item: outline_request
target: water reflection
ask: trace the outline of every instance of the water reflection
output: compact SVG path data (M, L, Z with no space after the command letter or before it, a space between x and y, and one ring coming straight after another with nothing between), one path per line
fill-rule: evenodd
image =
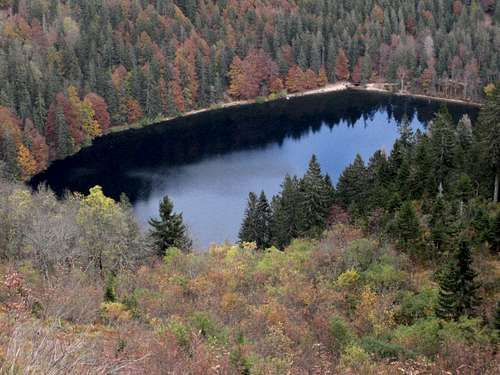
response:
M160 199L167 193L173 200L177 210L181 210L198 247L205 247L212 241L235 240L248 192L264 190L270 196L276 193L285 174L303 174L311 154L316 153L322 166L335 181L345 166L359 153L367 160L375 150L382 148L390 149L397 136L397 124L407 118L415 129L424 126L439 107L438 103L350 91L339 93L216 111L145 128L99 138L93 146L68 159L57 162L45 173L33 179L32 185L45 181L59 194L66 190L85 192L96 184L101 185L107 195L117 198L124 191L129 197L139 220L144 224L150 216L156 215ZM468 107L448 106L456 119L466 113L475 118L476 111Z

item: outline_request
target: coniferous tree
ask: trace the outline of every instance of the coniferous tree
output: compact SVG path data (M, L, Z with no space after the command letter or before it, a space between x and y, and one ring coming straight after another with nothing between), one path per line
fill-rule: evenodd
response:
M496 204L499 200L500 182L500 90L496 89L488 98L486 103L480 114L479 129L479 140L485 159L489 161L489 165L492 167L495 177L494 184L493 200Z
M472 258L468 244L464 241L461 241L452 259L447 265L440 279L440 289L438 303L436 310L438 317L445 319L453 319L457 320L462 315L473 316L479 301L478 292L479 285L475 280L477 275L472 266Z
M192 241L188 238L187 229L183 222L182 213L173 213L173 204L169 198L165 196L160 204L159 213L161 218L157 219L153 218L149 219L149 224L152 228L151 233L158 256L164 256L168 248L175 247L185 252L191 251Z
M397 215L396 220L395 227L396 233L402 247L408 250L411 245L415 245L420 236L420 226L418 218L415 210L411 201L405 201L402 205Z
M273 197L272 207L273 211L272 220L272 230L273 244L282 250L284 248L290 243L292 239L298 236L299 232L299 224L301 221L301 216L302 212L300 208L300 204L302 197L300 190L299 181L296 176L292 177L287 175L283 181L281 193L277 196Z
M239 232L239 240L242 242L256 242L257 236L257 199L256 193L250 192L248 197L247 206L245 210L244 218Z
M439 194L434 204L429 224L431 231L431 238L434 245L438 253L440 253L446 250L449 240L449 228L450 224L448 218L449 213L447 209L445 200L442 194Z
M315 155L313 155L309 163L308 169L300 183L303 198L300 207L303 213L300 227L300 231L304 234L318 234L322 232L325 227L331 205L332 195L332 187L327 185L327 182L321 172L320 166Z
M256 233L256 237L255 241L258 248L261 249L265 249L271 246L271 228L272 212L266 196L263 190L262 191L257 202L256 209L256 218L255 223Z
M336 201L343 207L352 209L356 212L362 212L365 208L365 199L367 190L367 172L362 158L358 153L353 163L346 167L339 178L336 189Z

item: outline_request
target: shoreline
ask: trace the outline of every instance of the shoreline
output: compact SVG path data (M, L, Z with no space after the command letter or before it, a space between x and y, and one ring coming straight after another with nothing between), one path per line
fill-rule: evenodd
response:
M120 133L130 130L137 130L152 126L158 126L166 124L172 121L190 117L207 112L260 104L270 103L281 100L286 101L298 98L319 95L324 95L337 92L354 91L391 96L413 98L411 99L442 102L471 107L482 107L481 103L457 99L433 96L422 94L416 94L409 92L394 92L380 87L381 84L372 83L364 86L357 86L349 82L337 82L320 88L284 95L280 95L274 98L267 97L261 102L259 98L246 100L238 100L215 104L209 107L194 110L172 117L159 117L155 119L147 119L133 124L119 125L111 128L105 133L95 139ZM55 162L63 159L57 159L50 162L45 169L30 177L26 182L30 181L35 177L45 172ZM90 144L83 146L75 154L67 155L70 157L93 145L93 140Z
M421 100L436 101L474 107L482 107L481 103L477 102L451 98L406 92L395 92L379 87L380 84L371 83L363 86L357 86L349 82L337 82L339 83L328 84L323 87L285 95L274 98L267 98L261 103L258 99L238 100L213 104L212 106L189 111L173 117L160 117L144 123L140 122L132 124L120 125L111 128L101 136L117 133L133 129L139 129L150 126L157 125L177 119L181 119L203 113L230 108L267 103L280 100L290 100L295 98L341 92L349 90L393 96L411 98Z

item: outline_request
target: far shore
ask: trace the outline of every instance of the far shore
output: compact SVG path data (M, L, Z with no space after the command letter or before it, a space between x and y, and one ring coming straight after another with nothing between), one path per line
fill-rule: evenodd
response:
M460 99L451 98L422 94L418 94L405 91L394 92L383 88L384 83L373 83L357 86L349 82L336 82L338 83L329 84L323 87L296 93L291 93L283 96L279 96L274 99L265 98L264 103L271 102L277 100L289 100L294 98L352 90L378 93L388 95L408 97L418 99L422 99L432 101L437 101L469 106L482 107L481 103ZM186 112L178 116L172 117L160 117L147 123L142 122L112 127L106 134L121 132L131 129L137 129L152 125L159 124L172 120L186 117L210 111L228 108L255 104L259 103L258 99L251 99L247 100L237 100L228 102L218 103L206 108L199 109Z

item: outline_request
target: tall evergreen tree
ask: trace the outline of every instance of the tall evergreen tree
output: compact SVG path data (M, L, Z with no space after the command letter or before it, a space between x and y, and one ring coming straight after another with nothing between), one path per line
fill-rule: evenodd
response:
M300 204L302 199L302 195L300 191L299 180L295 176L291 178L288 174L283 181L281 193L277 196L273 197L272 207L273 211L272 220L272 230L273 244L279 248L282 249L288 245L292 239L299 235L299 224L301 221L301 216L302 212L300 208Z
M472 266L473 261L468 244L464 241L461 241L452 259L446 267L440 279L440 289L438 303L436 310L436 314L443 319L457 319L462 315L473 316L479 301L478 291L479 285L475 280L477 275Z
M255 223L256 233L256 244L259 249L265 249L271 246L271 228L272 212L266 196L263 190L262 191L257 202L256 209L256 219Z
M405 201L402 205L397 215L396 220L395 226L396 234L399 239L401 246L407 250L409 250L410 245L415 245L420 236L420 226L418 218L415 210L411 201Z
M247 206L245 212L244 217L239 233L239 240L242 242L256 242L257 236L257 229L256 225L257 219L257 198L256 193L250 192L248 196Z
M480 114L479 123L479 141L482 147L480 148L483 150L485 159L488 160L495 177L494 184L493 200L496 204L499 200L500 182L500 89L495 89L495 91L489 96L485 105Z
M173 204L167 195L165 196L160 204L159 210L160 218L158 219L152 218L149 220L149 224L152 228L151 233L158 256L164 256L168 248L175 247L186 252L190 251L192 246L192 241L188 238L187 229L183 222L182 213L173 213Z
M327 182L321 172L320 166L315 155L313 155L309 163L308 169L300 183L303 198L300 207L302 211L302 222L299 230L304 234L318 234L324 230L328 216L330 208L332 193L332 185L328 186Z

